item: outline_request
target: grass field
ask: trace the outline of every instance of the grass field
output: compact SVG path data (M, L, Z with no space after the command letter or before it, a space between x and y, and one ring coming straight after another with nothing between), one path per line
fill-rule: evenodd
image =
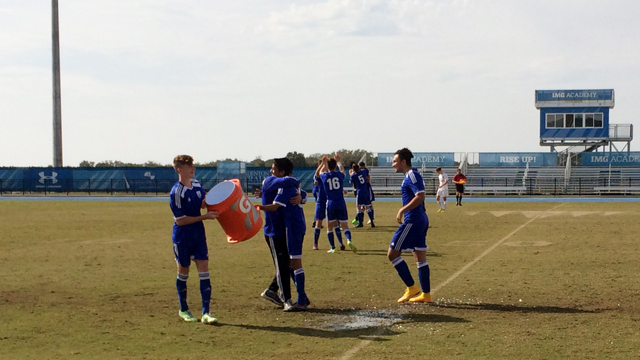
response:
M213 290L212 311L221 321L219 327L179 321L175 282L176 272L171 245L172 216L167 202L58 202L0 201L0 316L0 359L264 359L287 358L314 359L499 359L631 359L640 357L640 276L638 271L640 210L635 203L468 203L456 208L451 200L447 213L437 214L435 202L428 200L427 209L431 222L428 238L434 305L399 305L395 302L405 288L385 254L396 225L394 219L399 203L376 202L377 227L352 230L359 251L327 254L326 232L321 237L321 251L312 251L312 230L306 235L304 260L307 289L312 305L306 313L285 313L259 296L275 272L262 234L241 244L229 245L216 221L207 222ZM200 307L197 275L189 278L189 303L196 314ZM417 272L411 256L404 256L417 280ZM307 204L306 214L310 224L313 207Z

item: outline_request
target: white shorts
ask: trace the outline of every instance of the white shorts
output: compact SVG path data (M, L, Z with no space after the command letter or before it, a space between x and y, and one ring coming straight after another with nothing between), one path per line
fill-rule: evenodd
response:
M438 189L437 192L436 196L441 197L448 197L448 186L444 186L444 187Z

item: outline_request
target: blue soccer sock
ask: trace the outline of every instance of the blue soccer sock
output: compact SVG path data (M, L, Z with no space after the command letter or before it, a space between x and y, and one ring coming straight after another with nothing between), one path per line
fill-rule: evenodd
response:
M398 257L392 261L392 263L396 270L398 274L406 285L408 287L412 287L415 283L408 267L408 266L402 257Z
M328 231L327 234L329 243L331 247L331 249L333 249L335 248L334 233L333 231Z
M212 290L210 280L210 274L207 270L207 272L200 272L198 273L200 280L200 289L202 300L202 314L209 313L210 309L210 302Z
M348 229L345 229L344 234L347 240L347 241L351 241L351 233L350 229L346 228Z
M298 298L297 303L300 305L306 306L306 299L307 299L305 291L305 274L303 268L299 268L293 272L295 277L295 284L298 295Z
M358 224L361 225L363 224L364 216L364 214L362 210L358 210L357 216L356 217L358 221Z
M369 208L370 212L370 217L372 221L373 221L375 217L374 216L374 210L373 206Z
M335 227L337 228L334 228L335 233L339 243L340 244L342 245L343 243L341 229L340 227Z
M375 220L374 219L374 215L373 208L368 208L366 211L368 216L371 221Z
M176 281L176 285L178 296L180 307L180 311L185 311L189 310L187 302L187 280L189 276L187 273L186 275L178 273Z
M428 293L430 292L430 269L427 260L423 260L425 261L419 262L417 263L419 279L420 285L423 292Z
M318 227L317 226L314 230L314 245L318 245L319 237L320 237L321 229Z

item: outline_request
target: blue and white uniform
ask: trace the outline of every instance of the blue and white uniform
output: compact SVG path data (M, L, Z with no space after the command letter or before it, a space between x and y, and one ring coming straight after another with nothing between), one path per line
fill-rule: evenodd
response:
M327 221L339 221L344 222L348 221L348 214L344 198L343 187L344 179L345 175L341 172L336 170L324 173L323 172L320 176L327 198Z
M419 206L404 213L404 221L399 227L394 235L390 244L390 248L399 251L419 251L427 249L426 238L429 222L423 201ZM401 189L403 206L407 205L417 194L425 192L423 178L417 170L413 168L407 172L403 181Z
M189 267L192 259L203 260L208 260L208 251L204 225L202 220L188 225L179 226L174 221L172 238L174 252L176 261L183 267ZM179 182L174 185L170 193L170 207L176 220L187 216L196 217L201 215L201 206L206 193L199 183L196 179L191 179L191 187L188 187Z
M318 183L317 188L316 206L314 220L324 220L326 217L326 212L327 198L325 190L321 178L314 175L314 180Z
M306 224L302 204L294 205L290 203L290 199L304 192L298 187L290 187L280 188L277 195L274 200L273 204L279 204L284 211L284 215L286 231L287 244L290 258L293 259L302 259L302 246L306 229ZM304 197L306 198L306 193Z
M357 190L356 195L356 206L371 206L370 192L370 188L367 181L368 172L367 168L359 171L352 174L350 178L350 182L356 185Z

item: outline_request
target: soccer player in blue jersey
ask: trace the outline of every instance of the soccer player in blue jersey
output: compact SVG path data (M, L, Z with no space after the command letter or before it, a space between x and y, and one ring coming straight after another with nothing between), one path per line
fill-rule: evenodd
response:
M314 175L314 189L317 183L317 190L316 205L314 219L314 241L313 250L318 250L318 243L324 219L326 218L326 208L327 200L326 193L322 185L322 181L318 175ZM320 160L316 172L323 167L322 160Z
M359 164L360 170L361 170L365 171L366 175L367 182L366 183L368 193L369 191L369 196L371 203L371 204L368 210L367 211L367 215L368 213L370 219L368 223L372 224L372 227L375 227L374 220L375 219L374 214L373 202L375 201L375 196L373 192L370 180L370 177L369 170L364 162L360 162Z
M186 322L197 322L197 318L190 311L187 302L187 282L191 260L195 261L200 281L200 289L202 301L202 313L201 322L205 324L214 324L219 321L210 314L211 285L208 264L208 251L203 220L218 218L217 212L208 212L201 215L201 209L205 208L205 191L194 177L195 171L192 157L188 155L177 155L173 161L173 166L179 175L179 180L173 187L170 193L170 207L173 213L175 221L173 227L173 247L177 268L177 276L176 285L180 307L179 316Z
M356 227L363 227L364 214L365 210L368 214L371 221L371 226L375 227L370 209L371 207L370 192L370 188L368 185L368 169L361 169L357 163L352 166L352 173L350 177L350 182L355 185L357 190L356 195L357 214L356 217L357 223Z
M328 252L335 253L334 229L338 227L338 222L344 231L344 234L347 239L347 243L353 252L357 251L356 247L352 242L351 233L348 226L348 214L344 197L344 192L343 185L345 174L340 159L339 154L335 154L334 158L330 159L326 156L322 157L323 165L317 169L316 173L321 179L327 198L327 206L328 238L331 248ZM329 171L321 173L325 168ZM336 171L339 166L340 171Z
M407 287L402 297L398 298L399 303L409 302L413 303L426 302L432 302L430 292L430 271L426 256L426 239L429 223L424 204L425 192L423 178L417 170L412 168L411 161L413 154L409 149L404 148L397 151L394 155L392 165L397 172L405 174L401 189L403 206L397 213L396 220L400 225L393 237L388 250L388 258ZM420 286L416 285L407 264L401 256L401 252L412 251L417 264Z
M290 262L287 244L284 210L285 209L281 208L274 211L265 212L265 220L264 231L265 239L270 249L274 264L276 268L276 275L267 289L264 290L261 296L279 306L283 306L286 301L291 299L290 278ZM296 180L291 180L284 177L291 174L293 170L293 164L289 158L278 158L273 161L270 171L271 175L263 181L261 190L256 192L256 196L261 196L262 200L262 205L267 205L272 204L276 197L280 188L296 186ZM292 200L293 204L299 204L302 199L297 197ZM278 288L281 292L278 296Z
M302 265L302 248L306 227L303 209L301 205L294 205L290 203L291 199L300 196L304 199L306 195L300 188L300 183L296 178L290 177L290 174L277 183L286 184L288 187L279 188L276 196L272 204L260 205L259 208L267 212L277 211L281 206L284 210L284 217L286 229L286 239L294 281L298 295L297 303L292 303L291 299L284 300L284 311L299 311L307 309L307 297L305 291L305 274ZM284 182L288 180L295 180L294 186L289 186L291 182Z

